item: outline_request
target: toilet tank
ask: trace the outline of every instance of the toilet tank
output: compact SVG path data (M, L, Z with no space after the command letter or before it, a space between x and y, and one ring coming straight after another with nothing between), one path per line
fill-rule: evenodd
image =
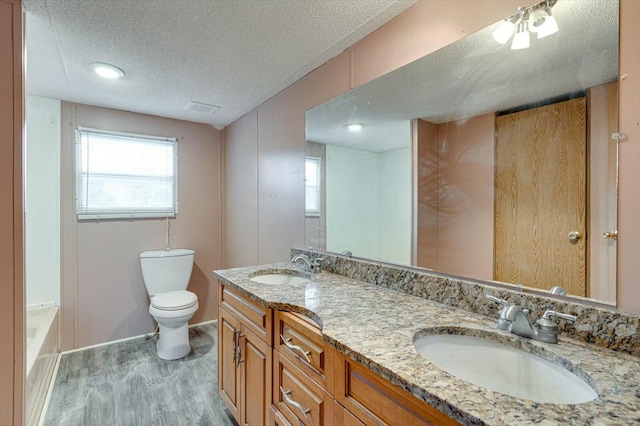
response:
M143 278L146 289L149 296L153 296L156 294L171 291L186 290L188 285L192 270L194 259L194 250L184 249L167 250L147 251L140 254L140 261Z

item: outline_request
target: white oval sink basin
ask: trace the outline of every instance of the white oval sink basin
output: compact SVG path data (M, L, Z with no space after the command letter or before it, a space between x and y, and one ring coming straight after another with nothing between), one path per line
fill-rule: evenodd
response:
M254 276L250 278L251 281L263 284L272 285L300 284L306 283L310 280L296 271L289 272L271 272L259 274Z
M576 404L587 402L599 397L593 388L572 372L541 357L494 341L478 337L462 335L436 334L420 337L414 341L414 345L420 354L434 365L456 377L481 387L515 397L543 403Z

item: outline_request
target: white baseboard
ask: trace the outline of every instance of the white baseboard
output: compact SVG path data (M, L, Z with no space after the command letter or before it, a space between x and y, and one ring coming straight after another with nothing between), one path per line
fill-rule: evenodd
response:
M208 324L217 323L218 320L216 319L212 320L210 320L195 324L190 324L188 327L190 328L198 326L206 325Z
M153 332L143 334L117 340L116 340L79 348L65 351L61 352L60 355L86 350L123 342L146 337L155 333ZM195 324L188 325L189 328L213 323L217 323L217 319L211 320Z

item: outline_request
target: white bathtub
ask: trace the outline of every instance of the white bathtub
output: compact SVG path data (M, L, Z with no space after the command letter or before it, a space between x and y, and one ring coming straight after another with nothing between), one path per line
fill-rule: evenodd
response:
M58 306L38 309L27 310L26 315L26 374L25 413L27 426L37 425L53 373L56 361L60 351L60 331L58 315Z

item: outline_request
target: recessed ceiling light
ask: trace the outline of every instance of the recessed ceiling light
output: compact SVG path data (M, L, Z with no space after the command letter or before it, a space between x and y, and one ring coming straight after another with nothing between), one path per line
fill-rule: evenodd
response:
M356 123L351 123L353 124L349 124L346 126L349 131L353 132L357 132L362 130L363 126L362 124Z
M100 76L104 78L111 79L123 78L125 74L123 70L110 64L94 62L89 64L90 69Z

